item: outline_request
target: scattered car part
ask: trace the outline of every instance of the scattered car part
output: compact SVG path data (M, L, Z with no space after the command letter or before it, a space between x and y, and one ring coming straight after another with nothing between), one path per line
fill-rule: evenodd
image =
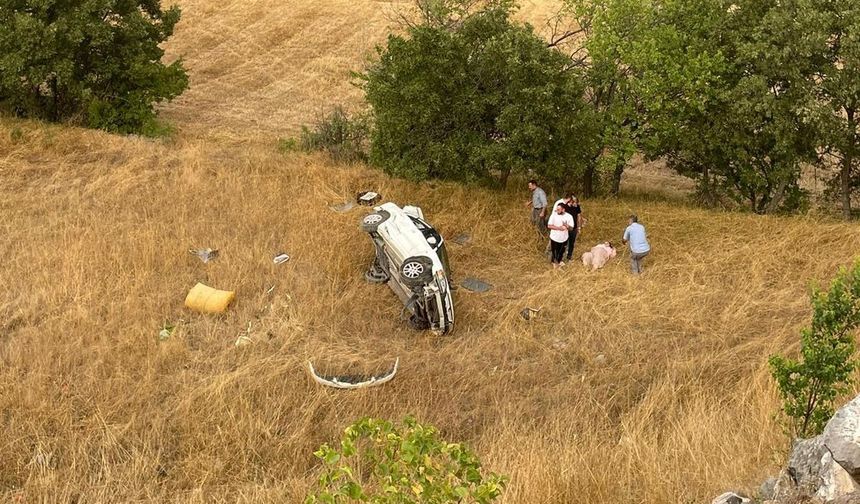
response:
M187 308L204 313L220 313L225 311L235 298L235 292L219 290L212 288L201 283L197 283L189 292L184 303Z
M165 323L160 331L159 330L158 337L159 341L164 341L169 340L175 330L175 326L167 323Z
M205 248L207 249L190 249L189 253L193 255L197 255L204 263L208 263L218 257L219 253L218 249Z
M492 289L493 285L478 279L469 277L470 278L464 278L461 282L461 286L471 291L476 292L483 293L488 291Z
M528 307L527 307L522 310L521 310L520 314L524 320L530 320L533 316L540 312L542 308L538 308L536 309Z
M389 381L394 377L398 369L399 363L399 356L395 362L393 368L380 375L362 376L354 376L350 375L334 376L322 375L318 374L310 361L306 361L313 380L325 386L341 389L354 389L380 385Z
M410 311L409 326L418 329L430 329L439 334L445 334L452 329L454 319L450 280L450 269L444 240L438 232L423 219L423 212L419 207L411 206L400 207L390 202L374 208L374 212L363 217L360 224L362 231L368 233L374 245L375 257L364 278L370 283L387 283L404 305L404 311Z
M347 213L355 207L355 203L351 201L348 201L335 205L330 206L329 208L334 211L340 213Z
M376 203L381 199L381 195L373 191L364 191L357 194L356 199L358 204L367 206L371 206Z
M278 253L273 259L274 264L278 265L287 261L291 258L289 255L285 253Z
M469 233L460 233L451 239L452 242L462 246L466 245L470 242L472 237Z

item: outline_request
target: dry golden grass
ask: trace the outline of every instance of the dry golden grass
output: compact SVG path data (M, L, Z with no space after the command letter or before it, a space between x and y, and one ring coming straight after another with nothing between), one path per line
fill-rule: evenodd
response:
M0 208L2 212L0 326L1 496L36 502L172 501L177 502L299 502L318 469L311 452L360 415L399 418L409 413L440 427L447 438L468 441L490 468L513 477L504 503L629 502L702 502L730 486L749 487L774 469L786 443L771 418L778 405L765 363L767 355L792 348L811 312L805 295L808 278L828 279L860 246L856 226L803 219L714 213L635 197L584 202L590 221L579 248L619 236L630 210L640 213L655 246L643 278L630 277L624 253L601 272L588 273L577 263L555 273L544 263L520 205L525 190L500 193L442 183L418 185L390 179L368 168L330 167L322 157L282 156L269 145L224 145L191 140L166 143L5 120L0 131ZM362 209L342 216L326 207L370 186L396 202L420 204L445 236L471 231L474 242L450 250L456 276L478 275L497 287L486 295L456 291L457 328L450 338L413 333L397 320L400 307L387 287L364 284L362 273L372 256L370 241L356 228ZM402 370L391 384L350 393L323 389L311 381L302 367L307 358L331 370L378 370L400 356ZM202 316L182 309L184 295L197 281L238 292L238 303L224 316ZM207 266L186 252L193 245L220 248L222 257ZM155 336L164 321L179 322L175 337L160 344ZM538 318L527 323L517 314L524 305L545 307ZM293 255L289 263L273 267L270 258L281 249ZM237 349L232 343L249 326L253 344ZM8 130L22 127L25 139L12 143Z
M185 133L221 139L233 138L285 136L295 134L300 126L339 104L353 110L361 108L361 91L351 84L350 71L361 70L364 62L374 54L374 46L384 43L388 33L399 29L399 15L410 13L412 1L346 0L294 0L286 2L274 0L179 0L183 15L175 36L167 43L168 58L182 57L190 73L191 88L164 111L164 117L180 125ZM547 22L558 10L561 0L527 0L522 2L517 17L531 23L542 33L548 29Z
M625 253L600 272L588 273L577 263L555 273L544 263L521 204L526 190L497 192L442 183L417 185L388 178L369 168L332 166L323 157L279 155L271 139L292 133L330 103L360 107L360 96L346 78L390 26L387 2L324 0L221 2L183 0L184 18L169 48L171 56L185 54L193 88L163 112L181 131L174 141L155 141L7 120L0 122L0 400L0 500L35 502L299 502L319 470L311 451L363 414L395 419L411 414L442 429L445 437L470 443L490 468L513 477L504 503L637 502L704 502L728 487L750 488L775 469L787 443L771 419L778 405L765 362L770 353L793 349L810 312L805 290L809 279L828 279L859 250L856 225L702 211L654 193L685 188L648 167L629 173L621 200L584 201L590 223L579 243L580 252L599 240L618 239L629 211L639 212L655 245L642 279L628 275ZM470 231L473 243L449 248L456 277L479 276L497 286L490 294L456 291L456 330L449 338L411 332L397 319L401 308L387 287L367 285L361 277L373 254L369 240L357 230L361 209L342 216L326 208L366 188L378 188L390 201L419 204L446 237ZM399 355L402 369L391 383L372 389L344 393L318 387L302 368L308 358L324 370L380 370ZM182 309L184 295L197 281L238 292L238 301L225 316L202 316ZM552 3L534 0L520 14L539 25L553 10ZM222 250L220 259L206 266L186 250L208 246ZM165 320L179 325L172 339L159 343L156 336ZM526 323L517 313L525 306L544 307L538 318ZM274 267L271 257L282 250L292 254L289 263ZM232 343L249 329L253 344L238 349Z

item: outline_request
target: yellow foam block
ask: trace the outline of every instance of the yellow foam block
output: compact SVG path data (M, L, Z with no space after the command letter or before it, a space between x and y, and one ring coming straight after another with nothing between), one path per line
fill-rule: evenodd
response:
M190 309L206 313L220 313L225 311L229 305L235 298L235 292L219 290L209 287L201 283L197 283L189 292L185 300L185 306Z

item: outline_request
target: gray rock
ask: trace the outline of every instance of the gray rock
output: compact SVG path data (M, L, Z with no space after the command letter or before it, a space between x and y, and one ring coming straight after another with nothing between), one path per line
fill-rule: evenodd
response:
M750 499L742 496L734 492L727 492L722 494L714 499L711 504L747 504L752 503Z
M860 492L855 492L841 496L833 501L832 504L860 504Z
M778 480L776 477L771 476L764 481L759 487L758 498L765 501L773 499L775 495L775 491Z
M793 489L807 495L813 495L820 485L819 473L821 472L821 461L826 451L820 436L812 438L795 440L789 459L787 469L788 483ZM780 484L781 489L786 485Z
M838 410L827 424L822 435L825 445L831 453L834 460L856 479L860 478L860 395Z
M799 498L815 498L821 502L830 503L836 499L860 489L849 474L838 464L834 460L824 443L822 435L814 438L796 441L792 450L786 470L780 476L775 486L774 497L777 501L781 502Z
M820 480L820 485L815 495L820 498L826 503L831 503L844 496L854 493L860 489L852 476L840 465L834 460L830 452L825 450L821 460L819 476Z

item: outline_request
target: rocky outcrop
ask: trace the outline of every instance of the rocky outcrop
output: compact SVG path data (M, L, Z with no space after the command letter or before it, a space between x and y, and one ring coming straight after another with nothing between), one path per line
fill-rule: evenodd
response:
M734 492L726 492L713 500L711 504L747 504L751 503L751 499L742 496Z
M728 492L714 499L712 504L745 504L751 502L767 504L794 504L798 503L823 504L860 504L860 395L839 410L828 423L823 433L815 438L795 440L787 465L776 478L770 478L761 486L757 499L753 501L733 492Z
M849 474L855 478L860 477L860 395L839 410L828 423L822 435L823 441L835 461Z

